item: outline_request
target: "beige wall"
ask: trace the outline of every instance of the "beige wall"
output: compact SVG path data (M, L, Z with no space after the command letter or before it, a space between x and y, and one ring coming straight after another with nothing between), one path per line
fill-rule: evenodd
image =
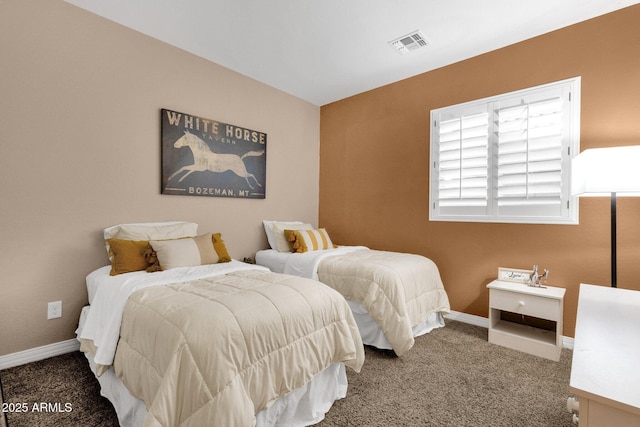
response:
M581 149L608 146L640 144L640 5L629 8L321 107L320 225L327 228L333 240L341 244L362 244L381 249L415 252L430 257L438 264L454 310L487 317L488 295L485 285L495 277L499 266L530 269L533 263L550 270L550 284L566 287L564 335L573 336L574 331L579 282L610 285L610 250L609 201L603 198L580 199L580 225L535 225L429 222L428 210L429 110L582 75ZM640 291L640 199L620 199L618 205L618 286Z
M91 271L107 262L100 231L107 226L124 222L183 220L199 222L201 232L222 232L232 257L240 259L266 246L261 219L301 219L316 224L318 215L319 108L303 101L58 0L3 1L0 17L0 235L0 356L72 338L81 307L88 302L84 278ZM265 200L204 197L170 196L160 195L160 108L167 108L268 133L266 196ZM46 321L47 301L63 300L63 318ZM296 158L296 176L292 179L291 158Z
M0 270L2 274L0 308L0 356L72 338L80 309L87 302L84 275L107 262L101 243L101 228L122 222L184 219L200 223L200 231L221 231L234 258L249 256L267 244L259 222L263 219L304 219L327 227L336 242L421 253L438 262L454 310L486 317L488 297L485 287L500 266L527 268L535 262L551 270L551 283L567 288L564 335L573 336L579 282L609 284L609 205L605 199L581 199L579 226L437 223L428 221L428 117L431 109L571 77L582 75L582 149L603 146L640 144L640 58L639 5L338 102L319 108L60 1L4 1L0 22L0 219ZM160 195L159 108L167 108L267 132L267 199L255 200ZM640 200L626 199L619 201L618 234L619 286L640 290L640 246ZM46 320L47 301L63 300L63 319ZM320 182L318 158L320 131L322 135ZM296 160L295 179L291 179L291 158Z

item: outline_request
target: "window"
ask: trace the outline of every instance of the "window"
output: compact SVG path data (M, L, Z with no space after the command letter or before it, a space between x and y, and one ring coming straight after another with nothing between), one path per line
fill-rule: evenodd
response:
M577 201L570 196L571 158L579 152L580 77L431 111L430 220L441 221L496 222L566 224L577 224Z

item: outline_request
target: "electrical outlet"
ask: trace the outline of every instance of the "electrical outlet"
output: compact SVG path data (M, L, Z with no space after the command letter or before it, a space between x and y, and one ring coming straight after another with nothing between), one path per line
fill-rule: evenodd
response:
M62 317L62 301L58 301L54 302L49 302L48 305L47 319L51 319L58 318Z

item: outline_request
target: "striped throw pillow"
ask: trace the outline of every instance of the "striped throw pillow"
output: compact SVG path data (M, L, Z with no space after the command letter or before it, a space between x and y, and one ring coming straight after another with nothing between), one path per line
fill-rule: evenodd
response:
M319 228L321 229L307 230L284 230L288 240L293 243L292 247L294 252L302 253L311 251L324 250L333 248L333 244L325 228Z

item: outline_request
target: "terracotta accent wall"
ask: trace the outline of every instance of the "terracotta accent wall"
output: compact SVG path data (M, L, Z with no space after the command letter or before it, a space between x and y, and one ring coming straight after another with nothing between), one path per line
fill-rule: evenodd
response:
M320 225L327 228L333 240L341 244L360 244L383 250L414 252L433 259L439 268L454 311L488 317L488 295L486 284L496 277L498 266L528 269L534 264L550 270L549 284L566 288L564 335L573 337L574 332L579 283L588 283L609 286L610 282L610 204L607 198L581 198L579 202L580 225L536 225L442 222L430 222L428 213L430 110L582 75L581 132L581 149L640 144L640 5L619 11L321 107L320 182ZM625 198L618 201L618 287L640 290L640 199Z
M318 224L319 107L92 14L61 0L3 1L0 16L0 254L0 356L73 338L81 307L87 303L85 275L108 263L102 240L102 228L119 223L178 220L198 222L200 232L221 232L231 255L238 260L268 246L261 223L262 219L298 219ZM265 200L217 197L169 196L160 194L160 108L166 108L267 133L267 180ZM46 320L47 301L63 301L63 318ZM291 180L291 158L300 172Z

